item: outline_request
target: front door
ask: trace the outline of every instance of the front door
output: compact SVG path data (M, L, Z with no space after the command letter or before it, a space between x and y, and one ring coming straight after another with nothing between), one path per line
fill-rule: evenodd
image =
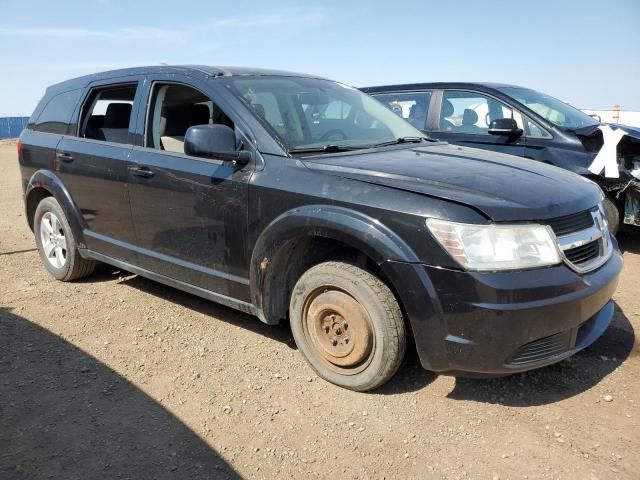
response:
M525 136L515 138L505 135L492 135L488 133L490 122L500 118L514 118L520 128L523 128L521 114L497 99L479 92L458 90L443 90L439 117L427 132L431 137L458 145L489 150L519 156L523 156L525 152Z
M252 170L252 165L239 166L223 160L192 157L184 153L184 135L190 126L209 123L224 123L233 128L233 123L211 98L195 88L184 84L156 81L151 85L143 146L134 147L131 157L133 161L129 173L130 193L132 216L135 225L140 267L204 289L249 302L247 237L248 219L248 183Z

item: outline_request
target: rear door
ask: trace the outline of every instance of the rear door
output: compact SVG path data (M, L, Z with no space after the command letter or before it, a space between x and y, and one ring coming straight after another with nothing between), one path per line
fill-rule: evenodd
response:
M427 133L433 138L464 146L485 149L519 156L523 156L525 152L525 136L515 138L505 135L492 135L488 133L490 122L499 118L514 118L519 127L523 128L522 116L518 111L501 101L487 94L470 90L450 90L437 91L438 97L437 106L438 110L427 127Z
M238 139L243 136L227 113L227 106L214 96L206 83L187 77L157 75L150 77L151 87L148 93L147 111L139 111L138 131L144 133L142 145L134 147L129 179L132 211L141 267L183 282L244 301L249 301L248 275L249 255L247 247L248 213L248 183L254 168L253 163L242 166L218 159L192 157L184 153L184 135L190 126L208 123L221 123L236 129Z
M81 212L86 223L85 239L88 249L124 261L135 263L135 255L131 249L135 236L129 203L128 178L129 157L132 147L130 140L134 123L134 106L140 91L141 77L128 77L120 79L111 79L107 82L94 82L88 86L78 117L77 128L74 134L64 136L58 145L57 156L58 173Z

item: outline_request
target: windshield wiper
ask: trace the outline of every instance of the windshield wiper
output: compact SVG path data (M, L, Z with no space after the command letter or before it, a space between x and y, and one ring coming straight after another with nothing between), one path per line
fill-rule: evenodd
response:
M314 153L318 152L325 153L335 153L339 152L357 150L365 147L359 146L355 146L332 144L316 147L310 147L294 148L288 149L289 153Z
M427 139L423 137L411 137L402 137L389 141L379 143L362 145L349 145L331 144L318 147L311 147L293 148L289 149L289 153L333 153L356 150L374 148L405 143L421 143L422 141Z
M406 143L420 143L427 140L426 138L422 137L414 137L408 136L406 137L400 137L394 140L373 144L368 147L372 147L370 148L376 147L380 147L399 144Z

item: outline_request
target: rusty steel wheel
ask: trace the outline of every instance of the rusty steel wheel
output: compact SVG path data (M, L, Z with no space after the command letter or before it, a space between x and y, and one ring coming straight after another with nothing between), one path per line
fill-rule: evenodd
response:
M396 371L403 359L406 342L404 324L398 303L389 288L379 279L367 271L350 264L339 262L325 262L306 271L296 284L291 300L290 313L292 332L299 349L312 368L322 377L345 388L361 391L373 389L387 381Z
M327 362L327 366L337 372L348 375L354 374L366 367L366 363L375 347L375 340L371 320L368 313L357 300L347 293L334 287L318 289L307 297L302 315L303 328L309 340L316 348L321 357Z

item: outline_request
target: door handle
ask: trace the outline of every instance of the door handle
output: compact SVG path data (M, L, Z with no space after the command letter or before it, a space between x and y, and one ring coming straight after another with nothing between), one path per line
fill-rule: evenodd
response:
M134 175L144 178L150 178L152 177L156 174L147 167L143 166L131 166L127 169Z
M74 160L73 156L68 153L59 153L56 155L58 159L59 160L66 163L70 163L74 161Z

